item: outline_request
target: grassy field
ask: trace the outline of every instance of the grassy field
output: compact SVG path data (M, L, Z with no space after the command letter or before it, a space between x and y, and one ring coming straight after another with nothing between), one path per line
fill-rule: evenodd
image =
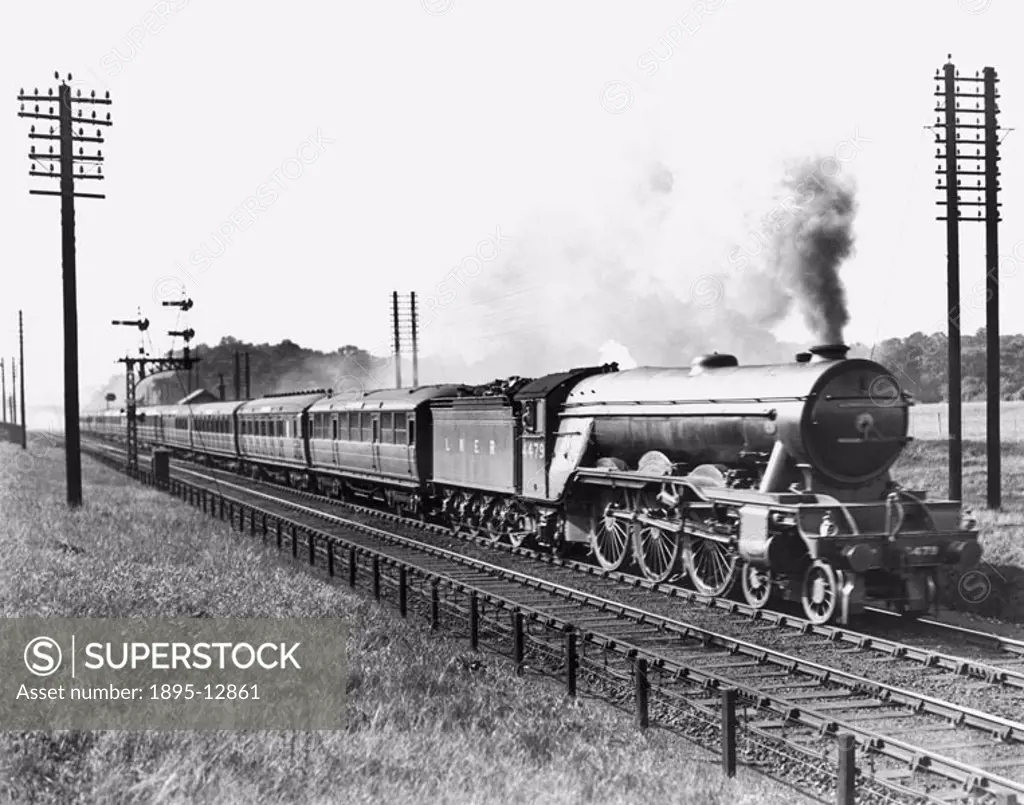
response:
M948 405L944 403L915 404L910 410L910 434L917 439L928 440L948 439ZM1003 441L1024 441L1024 401L1004 401L1000 405L1001 415L1000 422L1001 436ZM986 403L982 402L967 402L962 404L962 433L964 439L982 441L986 439Z
M0 546L0 605L5 616L86 616L345 617L350 628L347 730L334 732L195 733L122 732L0 733L0 801L60 804L297 803L555 802L792 803L803 798L744 769L731 781L720 775L717 758L659 730L637 731L628 717L601 702L568 700L557 686L515 676L510 665L489 655L471 655L464 646L344 590L324 584L190 508L155 492L127 485L123 476L85 460L85 508L70 514L64 506L63 453L38 441L29 456L10 445L0 444Z

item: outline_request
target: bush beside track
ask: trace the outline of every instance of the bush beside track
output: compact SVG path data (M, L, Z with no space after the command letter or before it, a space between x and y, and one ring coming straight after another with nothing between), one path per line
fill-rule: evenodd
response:
M792 802L796 795L742 769L734 781L720 776L717 758L661 731L637 732L629 718L599 703L568 701L558 687L517 678L510 663L466 651L465 644L432 634L370 602L280 563L275 555L188 507L174 503L161 493L127 484L124 476L86 460L84 467L86 505L77 513L65 510L62 450L35 451L32 462L13 463L24 455L12 444L0 447L0 493L5 561L0 569L0 601L6 616L98 617L139 616L304 617L345 616L350 625L348 727L344 732L209 733L55 732L7 733L0 737L0 799L44 803L183 803L423 801L525 802L658 801L689 803Z

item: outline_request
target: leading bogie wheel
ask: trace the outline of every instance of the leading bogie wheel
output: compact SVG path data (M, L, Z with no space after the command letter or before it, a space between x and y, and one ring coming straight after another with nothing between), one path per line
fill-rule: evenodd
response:
M814 560L805 572L802 588L801 601L805 614L810 621L816 624L825 624L833 618L839 602L839 585L836 572L829 563L821 560Z
M772 597L773 587L773 578L770 570L744 562L740 572L741 585L744 598L749 605L756 609L761 609L767 606Z

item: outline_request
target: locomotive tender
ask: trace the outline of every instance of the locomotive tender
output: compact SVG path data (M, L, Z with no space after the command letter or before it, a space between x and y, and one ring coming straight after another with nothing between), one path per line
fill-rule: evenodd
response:
M576 369L531 380L515 378L485 386L433 386L369 391L348 400L318 390L241 402L139 408L139 442L255 474L273 474L332 495L375 501L409 516L433 519L518 546L528 540L560 551L585 546L605 570L635 568L658 583L685 576L700 593L725 596L738 583L748 604L764 608L774 596L800 602L810 621L847 623L871 598L911 615L927 612L935 602L937 569L950 564L969 568L981 558L976 529L963 523L959 501L929 500L925 492L902 489L888 473L908 440L908 399L886 368L869 360L847 358L845 345L818 346L787 364L740 366L734 356L714 354L695 359L689 368L643 368L621 371L614 364ZM124 412L83 416L83 432L110 438L124 432Z

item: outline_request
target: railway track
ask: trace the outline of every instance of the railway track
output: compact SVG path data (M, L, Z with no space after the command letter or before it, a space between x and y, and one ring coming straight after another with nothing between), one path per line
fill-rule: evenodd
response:
M250 533L267 535L269 522L280 546L284 527L296 557L301 543L310 563L333 574L341 563L352 578L370 558L374 592L381 596L382 567L398 571L391 578L401 610L406 611L410 590L436 610L440 606L438 584L446 585L445 609L472 620L480 600L511 616L514 657L522 663L526 640L541 657L559 657L567 634L579 642L582 669L615 683L635 682L643 671L662 722L689 715L712 725L720 709L721 691L735 689L742 705L740 720L745 736L759 746L784 746L827 763L835 760L835 745L822 739L844 733L855 736L866 754L862 777L882 795L901 795L943 802L970 793L1024 795L1024 723L828 665L676 618L445 548L424 539L432 527L401 520L391 524L418 532L415 538L353 518L343 518L281 489L270 492L254 482L224 479L208 472L176 468L171 490L226 514L245 527L244 512L248 511ZM846 639L805 629L801 632L835 643ZM502 624L492 618L492 627L500 633Z

